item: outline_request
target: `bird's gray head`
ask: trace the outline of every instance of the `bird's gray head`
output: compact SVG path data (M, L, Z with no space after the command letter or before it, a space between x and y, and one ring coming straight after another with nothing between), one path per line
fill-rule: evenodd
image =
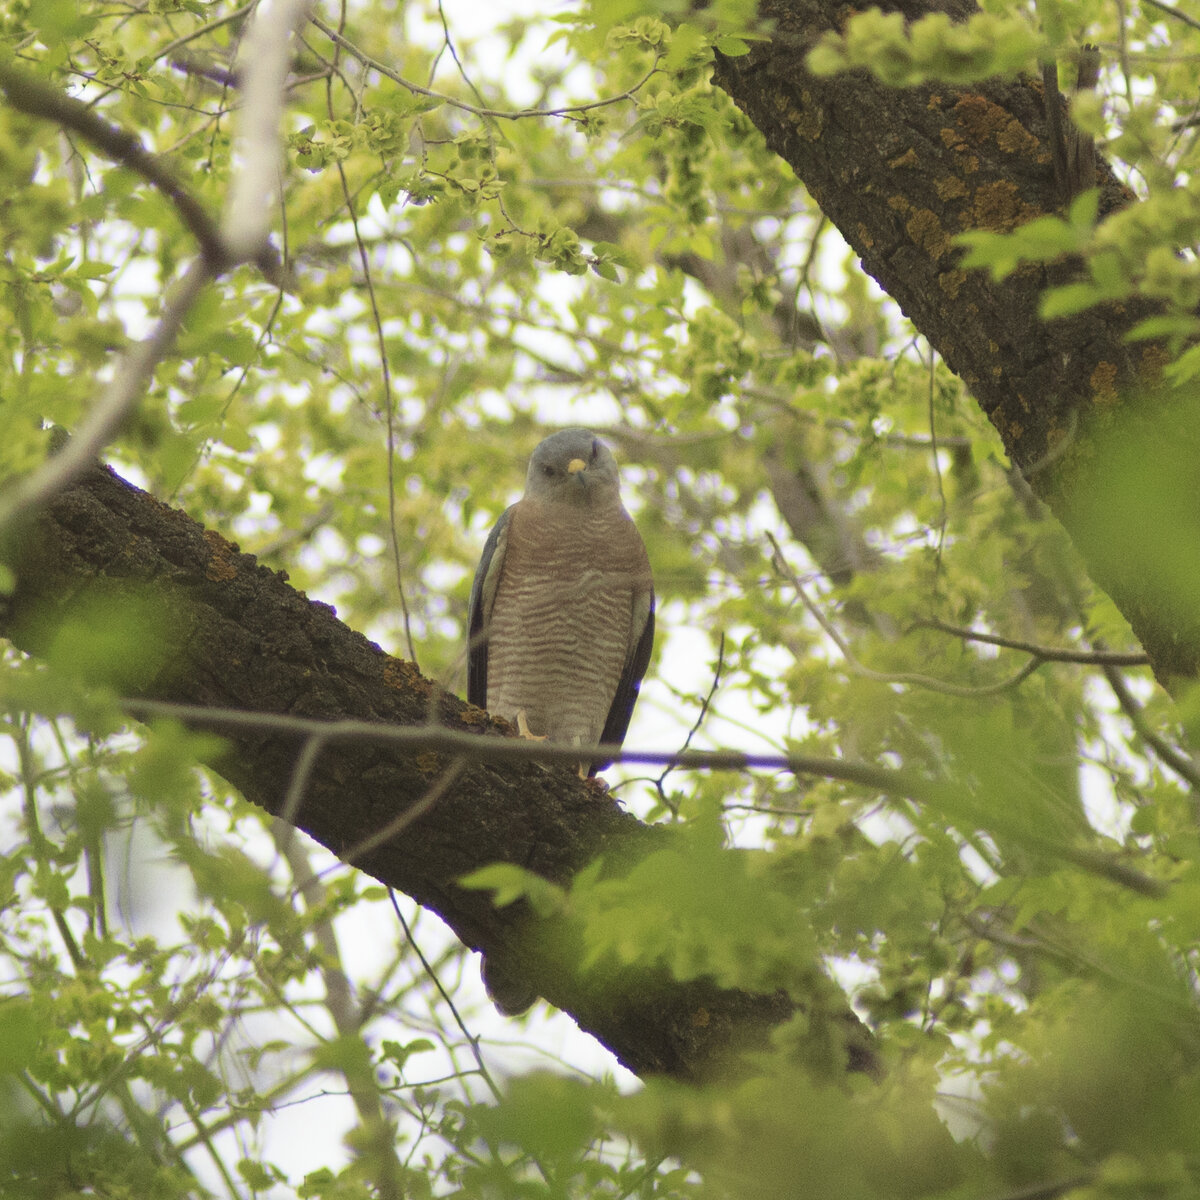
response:
M526 496L546 500L562 500L579 504L593 504L601 500L619 501L619 477L616 461L608 447L590 431L580 428L571 428L552 435L541 442L531 456L526 482Z

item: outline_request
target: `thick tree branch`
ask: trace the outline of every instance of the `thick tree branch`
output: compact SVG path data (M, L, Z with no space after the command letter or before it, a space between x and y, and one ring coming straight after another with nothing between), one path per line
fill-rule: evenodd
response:
M706 980L680 984L663 971L626 969L578 975L579 933L567 919L537 921L519 905L497 910L488 894L460 887L457 880L492 861L517 863L560 885L598 856L615 872L672 843L669 831L642 824L566 767L527 761L501 764L472 760L456 750L330 736L307 764L307 786L292 790L299 760L314 732L227 721L223 728L230 750L212 764L250 800L277 815L294 800L294 822L329 849L440 914L465 944L503 960L607 1046L632 1070L696 1080L714 1076L742 1049L765 1045L769 1032L805 1008L857 1069L876 1070L869 1036L817 971L803 1006L786 994L759 995L723 990ZM0 604L0 632L33 654L54 654L57 633L71 618L97 620L137 612L146 670L121 681L127 693L147 699L326 721L348 720L464 732L508 732L339 622L330 607L309 600L224 539L102 469L95 468L11 536L3 556L15 570L17 590Z

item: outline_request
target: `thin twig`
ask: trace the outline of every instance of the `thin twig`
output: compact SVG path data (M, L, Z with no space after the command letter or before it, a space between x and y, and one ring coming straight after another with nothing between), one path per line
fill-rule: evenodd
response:
M345 863L349 864L396 837L433 808L465 771L468 761L464 756L454 760L420 799L378 831L350 847L347 851L339 856Z
M457 1007L434 969L413 937L411 929L400 908L396 898L395 889L389 888L388 895L407 942L417 956L427 976L433 983L443 1000L447 1004L453 1019L469 1047L480 1075L484 1080L495 1099L501 1100L501 1092L483 1061L479 1046L479 1038L470 1033Z
M387 345L368 252L361 236L357 214L343 165L338 160L337 167L346 208L349 214L359 256L363 278L367 289L378 351L383 389L383 404L386 417L387 495L390 545L408 655L414 666L419 666L405 586L397 518L396 457L397 445L396 410Z
M689 750L694 737L701 728L720 683L724 660L725 636L723 630L719 636L717 659L711 686L701 702L700 709L693 724L689 730L680 749L681 753ZM669 764L653 782L661 800L668 808L663 785L669 773L676 768L674 764Z
M476 106L437 92L408 80L378 60L374 59L318 18L312 17L312 23L324 34L367 68L375 71L415 94L422 95L479 117L509 120L528 118L567 116L608 106L634 98L636 94L658 71L658 57L644 76L628 90L606 99L554 109L499 110Z
M394 889L389 887L388 892L390 901L407 940L450 1011L453 1019L467 1043L479 1073L496 1101L501 1100L501 1092L483 1060L479 1044L479 1037L470 1033L457 1007L413 936L409 925L401 912ZM548 1184L551 1177L537 1157L531 1151L525 1151ZM498 1156L495 1148L489 1145L493 1157Z
M319 969L325 991L325 1006L331 1017L338 1035L345 1038L361 1038L365 1010L356 1004L351 983L345 971L332 917L322 909L327 896L302 847L294 837L295 829L278 818L271 823L270 832L281 855L288 865L312 922L313 937L323 957ZM343 1067L342 1072L351 1099L367 1137L357 1147L363 1166L372 1177L381 1200L403 1200L405 1193L401 1180L401 1165L377 1084L366 1088L350 1069ZM371 1168L372 1159L378 1166Z
M1022 477L1027 481L1061 459L1074 440L1079 421L1077 409L1071 408L1068 412L1067 429L1047 452L1028 466L1016 465Z
M154 64L170 58L180 49L191 42L207 36L217 29L237 21L252 12L258 0L252 0L238 8L203 25L157 49L148 61ZM118 86L109 85L88 100L88 106L93 108L109 96L121 90Z
M217 730L265 732L307 738L321 736L327 743L361 741L457 753L471 761L548 762L575 768L581 758L652 765L674 765L687 769L792 771L860 784L886 794L919 799L930 797L935 785L911 772L848 760L808 755L762 755L730 750L671 752L635 751L612 745L576 746L533 741L519 737L469 733L436 725L409 726L350 719L330 721L158 700L132 699L120 701L121 708L139 720L166 718ZM389 825L388 837L397 831Z
M458 69L460 76L478 99L482 106L484 99L478 88L469 77L455 47L450 31L444 7L442 0L438 0L437 5L438 15L442 26L444 43ZM432 84L432 72L430 81Z
M1125 0L1116 0L1116 28L1118 44L1118 56L1125 88L1125 97L1130 113L1136 110L1135 94L1132 81L1132 71L1129 52L1128 37L1128 16Z
M620 746L578 746L466 733L441 726L405 726L356 720L328 721L161 701L132 699L120 701L121 707L139 719L171 718L190 724L217 729L266 731L303 737L322 736L326 742L358 741L383 743L412 748L457 752L457 758L420 800L379 831L340 856L349 863L398 835L433 807L473 761L534 761L558 763L574 769L581 757L659 765L673 764L690 769L748 770L753 769L787 770L856 784L880 793L939 806L947 783L900 768L879 767L868 763L806 755L757 755L728 751L647 752L625 751ZM1124 858L1044 839L1046 849L1097 875L1149 897L1165 896L1169 885L1128 865Z
M1159 10L1190 26L1195 29L1200 30L1200 21L1176 8L1163 2L1163 0L1141 0L1141 3Z
M396 456L397 445L396 406L393 390L390 363L368 250L361 231L354 200L344 166L339 159L336 164L345 207L350 219L364 283L367 290L380 365L383 393L383 408L386 420L386 471L389 539L408 656L415 666L419 667L405 585L397 519ZM335 119L331 77L326 80L326 103L330 121ZM332 67L341 77L339 57L336 50ZM360 100L356 97L356 109Z
M312 773L318 758L326 743L325 738L319 734L306 738L296 762L285 798L279 814L279 819L291 826L295 825L295 818L303 801Z
M1146 719L1142 707L1133 696L1119 670L1115 666L1104 664L1102 670L1120 706L1143 741L1152 748L1164 765L1173 771L1198 794L1200 794L1200 768L1191 757L1173 746L1153 730Z
M948 507L939 455L939 444L936 425L935 397L936 367L936 352L931 344L929 350L928 395L928 418L930 434L931 460L934 472L940 504L940 515L935 559L938 573L940 573L948 518Z
M1074 663L1083 665L1128 667L1149 665L1149 657L1143 652L1082 651L1051 647L945 623L935 618L915 620L909 629L928 628L967 640L1023 652L1047 662Z
M152 61L157 62L169 57L191 42L207 35L227 24L235 22L250 13L255 6L255 2L247 3L224 15L216 18L204 25L175 39L155 52Z

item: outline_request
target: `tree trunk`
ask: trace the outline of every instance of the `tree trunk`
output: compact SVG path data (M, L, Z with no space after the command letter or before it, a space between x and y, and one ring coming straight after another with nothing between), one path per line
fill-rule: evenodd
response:
M1010 457L1070 534L1096 582L1107 591L1132 625L1162 683L1195 676L1200 665L1200 606L1191 599L1200 583L1200 523L1180 496L1195 494L1200 433L1195 416L1157 394L1164 353L1157 342L1126 342L1125 334L1152 310L1143 302L1105 305L1066 319L1043 322L1037 309L1042 291L1079 275L1075 261L1023 266L999 284L983 272L962 270L953 236L972 229L1008 231L1059 208L1042 81L1035 78L997 79L963 89L940 84L904 89L891 88L860 71L822 79L805 71L805 56L825 31L839 29L855 10L834 0L762 0L759 17L771 24L771 36L742 57L718 57L715 79L785 159L877 280L968 387L998 432ZM976 8L965 0L882 3L912 19L937 10L962 20ZM1097 154L1101 217L1131 202L1131 195Z

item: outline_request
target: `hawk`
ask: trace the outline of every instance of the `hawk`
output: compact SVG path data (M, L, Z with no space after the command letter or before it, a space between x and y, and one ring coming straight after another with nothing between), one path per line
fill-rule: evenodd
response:
M617 463L607 446L588 430L572 427L541 441L531 457L523 497L503 513L487 539L471 592L469 621L468 700L515 724L524 736L578 745L623 743L652 650L655 601L652 575L645 546L620 497ZM609 762L581 763L580 774L593 775Z

